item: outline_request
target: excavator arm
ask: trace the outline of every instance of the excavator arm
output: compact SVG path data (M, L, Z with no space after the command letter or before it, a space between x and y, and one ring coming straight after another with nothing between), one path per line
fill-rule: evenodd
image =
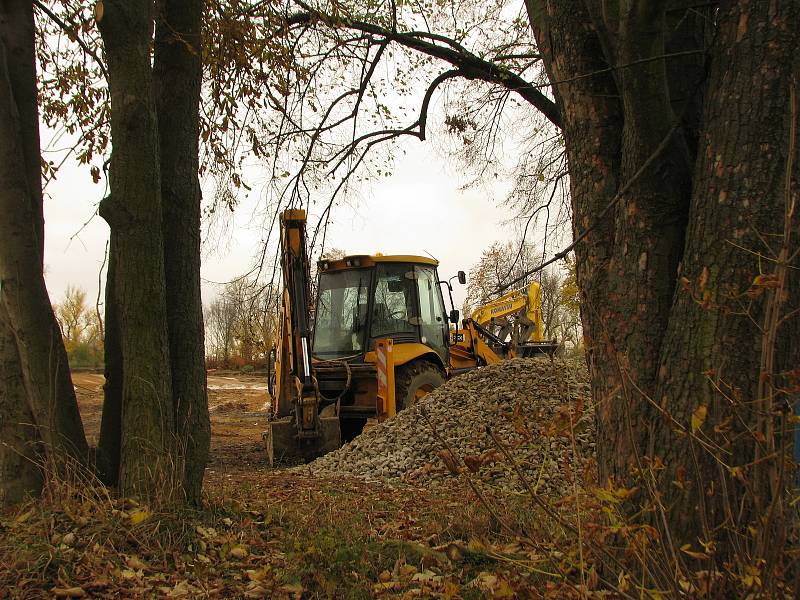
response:
M463 330L451 332L451 366L456 373L480 365L493 364L503 359L544 353L551 354L559 347L556 341L544 339L544 334L540 285L533 281L529 286L508 292L499 297L480 306L463 323Z
M511 341L515 343L536 342L543 342L543 323L540 285L536 282L532 282L529 286L508 292L497 298L477 308L469 318L481 327L496 329L495 334L502 339L513 333Z
M279 334L275 351L275 383L273 387L269 427L263 436L271 464L280 459L307 460L339 447L341 439L339 421L335 408L324 415L320 415L320 395L311 359L310 292L310 269L306 246L306 216L303 210L286 210L280 216L281 233L280 244L283 285Z

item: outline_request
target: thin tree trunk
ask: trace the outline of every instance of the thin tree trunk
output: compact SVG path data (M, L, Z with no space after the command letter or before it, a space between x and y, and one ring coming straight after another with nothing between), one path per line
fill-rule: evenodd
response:
M104 398L97 452L97 464L100 477L106 485L115 486L119 484L120 457L122 436L123 360L120 342L119 319L117 313L117 305L114 299L114 284L116 276L116 234L112 231L109 249L105 304L104 369L105 381L104 388Z
M114 274L110 300L117 319L122 360L122 427L119 481L121 493L166 500L180 482L176 481L174 449L174 417L167 328L157 121L153 94L150 50L152 38L153 9L151 0L107 0L99 26L106 52L111 100L111 129L113 148L110 171L111 195L102 201L99 213L110 225L114 242Z
M157 20L155 40L154 79L159 126L167 308L173 395L176 412L176 427L181 446L179 453L184 469L184 489L189 503L198 504L210 445L210 432L204 351L205 346L200 281L200 240L201 194L199 182L199 108L202 77L201 48L201 24L204 0L165 0Z

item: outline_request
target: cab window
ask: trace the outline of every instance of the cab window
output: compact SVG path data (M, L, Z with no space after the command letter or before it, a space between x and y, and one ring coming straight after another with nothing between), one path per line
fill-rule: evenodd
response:
M430 346L444 359L446 355L446 347L447 325L445 318L445 311L441 293L435 269L431 267L415 266L416 280L420 308L419 323L421 330L421 342Z
M372 312L372 320L371 337L383 337L395 334L417 334L417 329L415 325L416 315L415 284L413 266L400 264L384 263L377 265L377 277Z

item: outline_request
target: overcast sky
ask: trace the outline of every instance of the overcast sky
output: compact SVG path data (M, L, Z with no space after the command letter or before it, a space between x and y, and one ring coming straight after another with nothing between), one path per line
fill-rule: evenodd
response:
M460 190L468 180L467 176L437 151L433 143L408 140L403 144L406 154L397 153L392 176L361 187L356 197L351 197L334 209L325 247L343 249L349 254L430 254L440 260L440 276L447 279L461 269L467 271L479 259L481 251L495 242L515 238L508 221L512 214L501 204L510 184L499 179L491 189L483 187ZM49 183L45 191L46 246L45 250L46 280L51 297L55 303L62 298L67 285L81 286L93 300L98 291L98 273L102 264L108 229L103 220L93 213L104 192L105 180L94 185L87 168L65 164L57 181ZM204 227L204 238L202 272L204 302L208 303L217 291L213 282L225 282L249 270L260 252L265 233L256 190L236 208L225 229ZM455 306L460 307L464 294L457 290ZM317 221L312 213L309 221Z

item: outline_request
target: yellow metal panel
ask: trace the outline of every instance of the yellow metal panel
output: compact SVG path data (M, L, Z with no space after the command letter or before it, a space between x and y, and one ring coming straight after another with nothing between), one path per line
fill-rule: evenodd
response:
M440 364L441 360L432 348L426 345L419 343L395 343L393 347L394 366L400 366L424 355L433 355ZM376 363L376 356L374 351L370 351L365 354L365 362L372 363Z

